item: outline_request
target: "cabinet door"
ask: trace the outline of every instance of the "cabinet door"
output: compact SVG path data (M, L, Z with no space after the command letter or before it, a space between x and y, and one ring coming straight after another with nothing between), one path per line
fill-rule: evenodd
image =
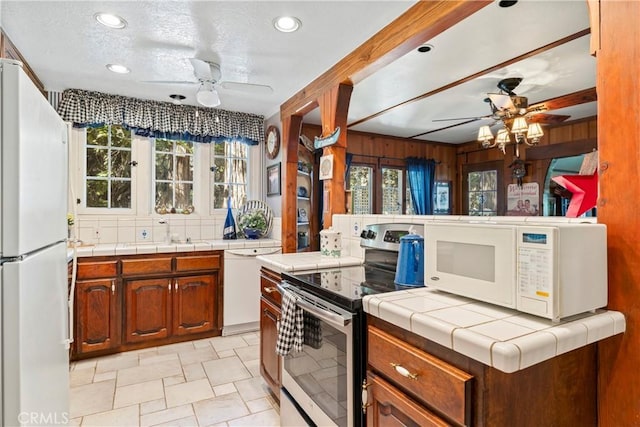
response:
M216 311L218 274L186 277L179 277L174 280L173 311L173 335L183 335L208 331L212 330L218 326L216 319Z
M125 322L125 341L129 343L165 338L171 334L171 315L172 279L163 278L157 279L130 280L125 282L125 311L126 315Z
M366 414L368 427L381 426L387 427L396 426L418 427L437 426L447 426L451 425L411 399L406 395L378 376L368 371L367 376L366 400L367 408Z
M277 323L280 317L281 310L262 297L260 305L261 314L260 319L260 372L269 386L273 394L278 398L281 379L280 356L275 352L278 332L277 331Z
M108 349L119 345L119 325L117 313L117 301L120 294L116 278L95 280L76 281L75 309L76 349L78 354Z

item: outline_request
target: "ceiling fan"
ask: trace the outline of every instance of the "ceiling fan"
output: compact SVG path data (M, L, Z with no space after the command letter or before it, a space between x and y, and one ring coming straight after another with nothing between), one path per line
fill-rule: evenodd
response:
M488 93L484 101L488 103L491 110L491 114L482 116L444 119L435 119L434 122L441 121L464 120L460 125L483 119L494 119L494 124L500 121L507 121L516 117L525 116L533 122L542 123L559 123L569 118L571 116L561 115L538 114L549 109L546 103L540 103L529 106L527 97L517 95L514 91L523 79L519 77L513 77L500 80L496 86L500 89L500 93ZM534 114L536 119L531 118Z
M219 64L212 62L196 58L189 58L194 71L195 81L149 81L149 83L174 84L198 84L199 87L196 93L196 99L198 103L206 107L215 107L221 104L221 101L217 91L218 88L237 91L248 92L256 94L269 94L274 91L270 86L266 85L227 81L222 81L222 74Z

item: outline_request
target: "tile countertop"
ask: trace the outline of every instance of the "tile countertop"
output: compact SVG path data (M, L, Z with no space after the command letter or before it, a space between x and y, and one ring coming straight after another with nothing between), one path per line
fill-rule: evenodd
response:
M348 256L340 257L332 257L322 256L319 251L316 252L291 253L267 255L258 256L257 259L260 265L279 273L284 271L289 272L298 271L308 271L329 268L353 266L361 265L364 261L360 258Z
M78 257L80 257L145 254L200 251L234 249L280 247L282 241L273 239L248 239L226 240L197 241L190 243L175 243L171 244L157 243L148 243L138 244L134 243L102 244L86 246L81 246L76 248ZM68 250L68 258L73 256L73 249L71 246Z
M426 288L419 288L367 296L362 300L365 312L506 373L515 372L559 355L625 331L625 319L621 312L600 310L570 317L555 324L550 320L509 309Z

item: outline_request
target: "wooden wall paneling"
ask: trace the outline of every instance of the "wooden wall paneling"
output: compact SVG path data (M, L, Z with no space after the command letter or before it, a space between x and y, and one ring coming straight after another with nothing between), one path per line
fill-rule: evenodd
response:
M296 115L291 115L282 118L282 133L283 159L281 167L282 181L284 184L282 190L282 227L281 234L282 248L284 253L297 252L297 175L298 147L302 121L302 116Z
M640 165L638 155L640 151L640 88L637 71L640 67L640 27L637 20L640 15L640 1L600 1L600 49L597 54L599 182L598 221L607 225L608 265L608 308L622 312L627 320L625 333L598 343L599 369L598 395L599 399L598 417L600 426L606 427L639 425L640 420L640 372L637 365L640 360L640 239L640 211L637 207L637 201L640 194Z

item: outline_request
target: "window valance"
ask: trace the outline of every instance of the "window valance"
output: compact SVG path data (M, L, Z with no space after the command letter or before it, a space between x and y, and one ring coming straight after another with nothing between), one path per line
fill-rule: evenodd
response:
M236 139L253 146L264 141L264 117L259 115L209 108L180 105L164 102L152 101L77 89L68 89L63 92L63 97L58 108L58 112L64 120L72 122L75 127L87 127L117 124L133 130L135 134L150 137L186 140L198 142L217 142L229 139Z

